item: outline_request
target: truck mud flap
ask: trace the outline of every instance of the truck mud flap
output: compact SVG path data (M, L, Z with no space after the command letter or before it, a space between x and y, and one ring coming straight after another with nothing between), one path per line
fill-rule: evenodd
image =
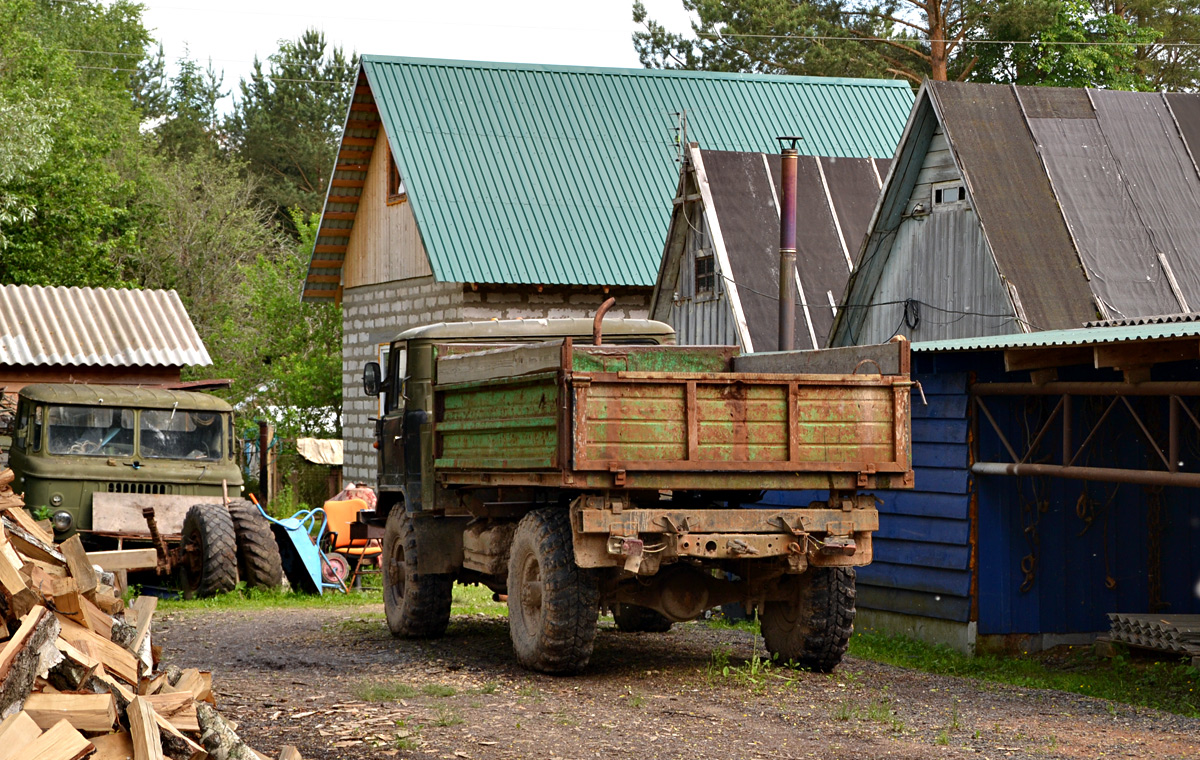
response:
M414 515L412 522L418 548L418 572L422 574L451 574L457 572L463 565L463 533L472 517L423 517Z

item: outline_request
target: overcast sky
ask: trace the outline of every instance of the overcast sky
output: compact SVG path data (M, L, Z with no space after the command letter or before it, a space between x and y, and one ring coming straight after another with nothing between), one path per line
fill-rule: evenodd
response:
M329 42L351 52L419 57L640 68L632 43L632 0L366 0L319 2L312 0L145 0L144 23L163 45L168 63L180 58L185 51L203 63L211 58L214 68L225 73L225 86L234 91L239 80L250 72L255 55L263 59L277 49L279 40L294 39L310 26L323 30ZM680 0L643 0L651 16L676 31L686 31L688 21Z

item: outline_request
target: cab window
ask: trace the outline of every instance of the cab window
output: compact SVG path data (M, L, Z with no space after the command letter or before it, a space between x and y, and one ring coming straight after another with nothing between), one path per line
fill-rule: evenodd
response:
M224 432L220 414L216 412L165 409L161 410L142 410L141 415L140 455L147 458L179 459L217 461L223 457L222 444Z
M385 368L386 386L389 390L384 401L385 407L383 411L388 412L403 407L405 374L407 357L406 342L392 344L388 352Z
M30 412L30 404L25 401L21 401L18 406L17 421L15 435L15 447L23 449L26 447L28 438L28 428Z
M48 433L48 453L55 455L111 456L132 456L134 449L134 414L131 410L96 406L49 406L46 413Z

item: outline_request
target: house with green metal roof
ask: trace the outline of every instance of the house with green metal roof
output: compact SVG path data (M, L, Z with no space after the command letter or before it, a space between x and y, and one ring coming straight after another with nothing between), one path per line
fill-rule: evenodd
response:
M304 301L340 302L344 309L344 434L347 479L372 480L375 462L369 418L377 415L376 400L363 396L357 380L362 366L404 328L433 322L472 319L588 316L609 294L617 298L614 316L646 316L669 225L684 146L691 142L716 151L775 152L779 135L802 135L801 154L853 158L891 158L914 97L903 81L531 65L367 56L362 58L303 291Z

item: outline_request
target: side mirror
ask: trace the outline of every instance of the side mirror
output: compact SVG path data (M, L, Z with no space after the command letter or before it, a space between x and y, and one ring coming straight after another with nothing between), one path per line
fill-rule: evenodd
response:
M363 379L363 383L364 393L369 396L376 396L380 395L382 374L379 363L375 362L369 362L364 366Z

